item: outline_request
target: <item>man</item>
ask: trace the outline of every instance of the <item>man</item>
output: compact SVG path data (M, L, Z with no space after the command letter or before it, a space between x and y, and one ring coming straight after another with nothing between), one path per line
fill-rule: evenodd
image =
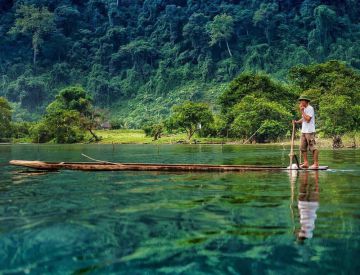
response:
M308 156L307 155L307 150L311 151L313 155L313 159L314 163L310 168L319 168L318 157L319 153L316 147L315 134L315 116L314 109L310 104L309 106L310 99L302 95L299 99L299 105L302 115L302 119L293 122L293 123L302 124L301 144L300 147L302 154L304 162L300 167L303 168L309 168Z

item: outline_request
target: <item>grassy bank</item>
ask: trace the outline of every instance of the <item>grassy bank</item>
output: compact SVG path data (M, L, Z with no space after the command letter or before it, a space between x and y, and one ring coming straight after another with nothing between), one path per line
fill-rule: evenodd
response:
M101 139L100 144L171 144L188 143L187 141L186 134L182 133L174 134L166 134L156 141L152 141L152 137L147 137L143 130L120 129L122 130L97 130L96 133ZM196 137L192 139L191 143L210 144L243 144L243 140L239 139L215 138L208 138ZM332 139L319 137L317 140L318 147L323 148L332 148ZM345 148L350 147L353 143L353 138L348 134L343 137L343 143ZM13 143L30 143L32 142L30 138L22 138L20 139L15 139L8 142ZM268 145L275 144L290 146L290 140L286 140L282 140L278 142L272 143L267 143ZM356 143L359 147L360 139L360 133L356 135ZM295 145L299 145L299 137L297 137L295 141ZM86 140L90 140L90 135L86 136Z
M187 140L186 134L182 133L174 134L165 134L159 139L155 141L150 137L145 136L144 130L99 130L95 132L102 140L98 143L105 144L109 144L113 143L118 144L167 144L188 143ZM191 143L216 144L220 143L235 142L241 142L234 139L212 138L204 138L196 137L191 140Z
M182 133L178 134L170 134L164 135L159 139L157 141L153 141L151 137L146 137L142 130L98 130L96 132L98 136L102 137L102 140L98 143L105 144L112 144L110 143L119 144L168 144L187 143L186 134ZM243 144L243 140L239 139L215 138L208 138L196 137L192 139L191 143L212 144L219 144L223 143L228 144ZM317 139L317 145L321 148L332 148L332 138L321 138L321 137ZM345 135L343 138L344 147L350 147L353 143L353 138L349 135ZM284 140L274 143L266 143L271 144L290 145L290 140ZM360 138L360 134L357 134L356 139L356 143L359 144ZM299 137L297 137L294 144L299 144Z

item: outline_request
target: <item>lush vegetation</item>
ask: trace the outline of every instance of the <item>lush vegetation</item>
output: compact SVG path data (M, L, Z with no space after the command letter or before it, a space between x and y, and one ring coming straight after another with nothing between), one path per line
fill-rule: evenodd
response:
M359 128L359 96L360 40L360 2L351 0L338 1L322 0L279 1L271 0L130 0L90 0L86 1L64 0L34 0L18 1L6 0L0 2L0 96L4 97L1 102L1 138L32 136L34 141L78 142L87 138L86 131L95 142L98 138L93 129L98 127L101 121L109 121L114 128L144 128L147 134L157 141L165 132L187 130L188 138L194 135L241 138L245 140L251 138L259 142L278 140L289 134L289 120L296 115L296 98L301 93L313 96L321 133L338 139L346 132L353 132ZM206 106L213 113L204 120L192 123L178 119L186 101ZM83 110L69 105L60 93L74 87L85 92L77 100L85 100L89 109ZM344 62L327 62L329 60L340 60ZM8 122L11 108L12 122Z
M0 138L4 138L12 136L10 124L11 120L11 108L9 104L5 98L1 97L0 98L0 131L1 135Z
M93 131L99 123L97 119L99 116L95 111L91 103L91 99L83 88L74 86L62 89L54 101L48 105L46 112L42 120L35 125L32 130L33 140L39 142L46 142L53 140L57 143L72 143L82 141L84 138L84 132L87 130L91 134L94 141L99 141L98 137Z
M168 127L171 129L179 129L183 130L187 133L187 137L189 141L190 141L194 134L199 131L203 127L208 127L213 121L213 115L209 108L206 104L202 103L185 102L183 105L174 106L172 115L167 122Z
M305 66L298 66L293 68L290 72L290 77L303 91L303 93L313 99L312 103L318 111L320 120L319 123L324 134L330 136L334 139L334 146L341 147L341 136L348 132L353 132L353 137L359 129L360 119L360 76L359 72L353 70L338 62L332 61L324 64Z

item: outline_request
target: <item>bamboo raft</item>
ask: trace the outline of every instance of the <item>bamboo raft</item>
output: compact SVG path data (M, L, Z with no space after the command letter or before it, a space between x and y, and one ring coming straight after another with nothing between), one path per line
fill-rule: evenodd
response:
M281 171L290 170L289 167L269 166L243 165L219 165L197 164L161 164L139 163L121 163L99 162L52 162L38 161L16 160L10 160L11 165L19 166L41 170L53 171L62 170L72 170L95 171L169 171L174 172L178 171L201 172L232 172L255 171ZM329 166L320 166L319 168L313 169L310 168L306 169L297 168L293 167L291 170L327 170Z

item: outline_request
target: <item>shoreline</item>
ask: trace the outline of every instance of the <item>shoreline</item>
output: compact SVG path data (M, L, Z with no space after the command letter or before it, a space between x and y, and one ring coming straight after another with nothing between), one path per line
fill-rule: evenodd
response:
M276 142L262 143L246 143L242 140L233 138L201 137L196 137L192 139L190 143L187 140L186 134L182 133L172 134L165 134L159 139L155 141L150 137L145 136L143 130L122 129L118 130L97 130L96 133L102 140L98 142L85 142L73 143L74 144L93 144L116 145L124 145L128 144L135 145L237 145L250 146L254 145L261 146L291 146L291 139L286 139ZM24 144L39 144L34 142L28 137L24 138L14 139L10 142L10 140L0 144L1 145ZM317 138L317 146L320 148L332 149L332 138ZM343 140L343 147L338 149L353 149L352 145L355 140L348 135L344 135ZM298 147L300 142L299 137L295 137L295 146ZM359 147L359 134L356 137L356 143L358 149ZM47 143L40 143L43 144L54 144L61 145L56 143L51 142ZM86 135L85 140L89 140L90 136ZM68 145L72 143L61 144Z
M239 141L238 142L232 141L226 142L220 143L222 142L211 142L207 141L202 143L200 139L196 142L187 143L165 142L120 142L122 141L114 142L108 142L104 141L96 142L91 142L69 143L54 143L50 142L46 143L21 142L11 142L1 143L0 141L0 146L11 145L64 145L62 146L74 145L133 145L185 145L183 146L190 145L209 145L216 146L214 145L222 146L226 145L241 146L245 146L249 147L254 146L276 146L291 147L291 141L274 142L266 143L249 143L245 144ZM352 149L352 150L360 148L359 144L355 147L354 147L347 143L344 143L344 146L340 148L333 148L330 140L323 140L319 141L317 145L319 149L328 149L339 150ZM299 147L299 142L295 142L294 146L297 148Z

